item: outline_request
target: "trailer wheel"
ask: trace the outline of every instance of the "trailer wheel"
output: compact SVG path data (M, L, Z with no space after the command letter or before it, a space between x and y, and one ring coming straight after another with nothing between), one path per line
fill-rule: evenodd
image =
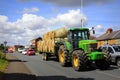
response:
M83 51L84 50L75 50L77 51L73 51L72 56L72 65L73 67L76 71L85 70L86 66L87 68L88 59L86 55Z
M68 56L68 52L65 47L64 45L61 45L58 52L59 61L61 65L62 66L66 66L68 62L67 61Z
M43 60L47 61L48 59L48 54L46 53L42 53L42 60Z

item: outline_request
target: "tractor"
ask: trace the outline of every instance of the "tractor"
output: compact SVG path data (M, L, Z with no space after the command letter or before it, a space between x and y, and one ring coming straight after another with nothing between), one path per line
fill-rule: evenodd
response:
M104 51L104 52L101 51L97 49L97 42L96 40L92 40L88 39L90 38L90 32L88 28L71 28L68 30L67 39L66 41L63 41L55 43L57 45L56 48L57 49L59 50L56 50L58 54L57 54L59 61L61 65L62 66L66 66L70 64L71 63L73 67L76 71L86 70L86 68L91 67L91 66L93 63L97 65L96 66L100 69L108 69L110 65L110 58L109 53ZM58 45L59 43L59 47Z

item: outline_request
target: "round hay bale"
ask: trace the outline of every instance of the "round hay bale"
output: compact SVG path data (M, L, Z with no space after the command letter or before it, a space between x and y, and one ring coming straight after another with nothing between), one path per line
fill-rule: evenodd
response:
M62 38L67 37L68 30L64 27L56 30L54 30L55 32L55 38Z

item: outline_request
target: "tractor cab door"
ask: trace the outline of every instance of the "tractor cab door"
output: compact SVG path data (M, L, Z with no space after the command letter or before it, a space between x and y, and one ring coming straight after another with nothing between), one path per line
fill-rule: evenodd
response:
M73 31L69 31L68 34L68 39L71 44L71 46L72 50L78 48L79 48L79 41L82 40L88 40L89 39L89 35L87 30L71 30Z
M71 44L72 50L76 48L78 48L79 44L79 42L82 38L80 33L79 35L77 31L70 31L69 34L69 38L68 36L69 41Z

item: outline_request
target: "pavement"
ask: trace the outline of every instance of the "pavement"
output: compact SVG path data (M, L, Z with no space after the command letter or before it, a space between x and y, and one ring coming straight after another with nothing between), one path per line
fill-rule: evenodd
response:
M25 64L24 65L25 61L20 60L16 57L12 55L11 54L13 53L8 53L7 55L6 53L6 57L8 60L9 64L7 68L4 73L3 79L1 80L37 80L36 76L30 71L30 68L29 70Z

